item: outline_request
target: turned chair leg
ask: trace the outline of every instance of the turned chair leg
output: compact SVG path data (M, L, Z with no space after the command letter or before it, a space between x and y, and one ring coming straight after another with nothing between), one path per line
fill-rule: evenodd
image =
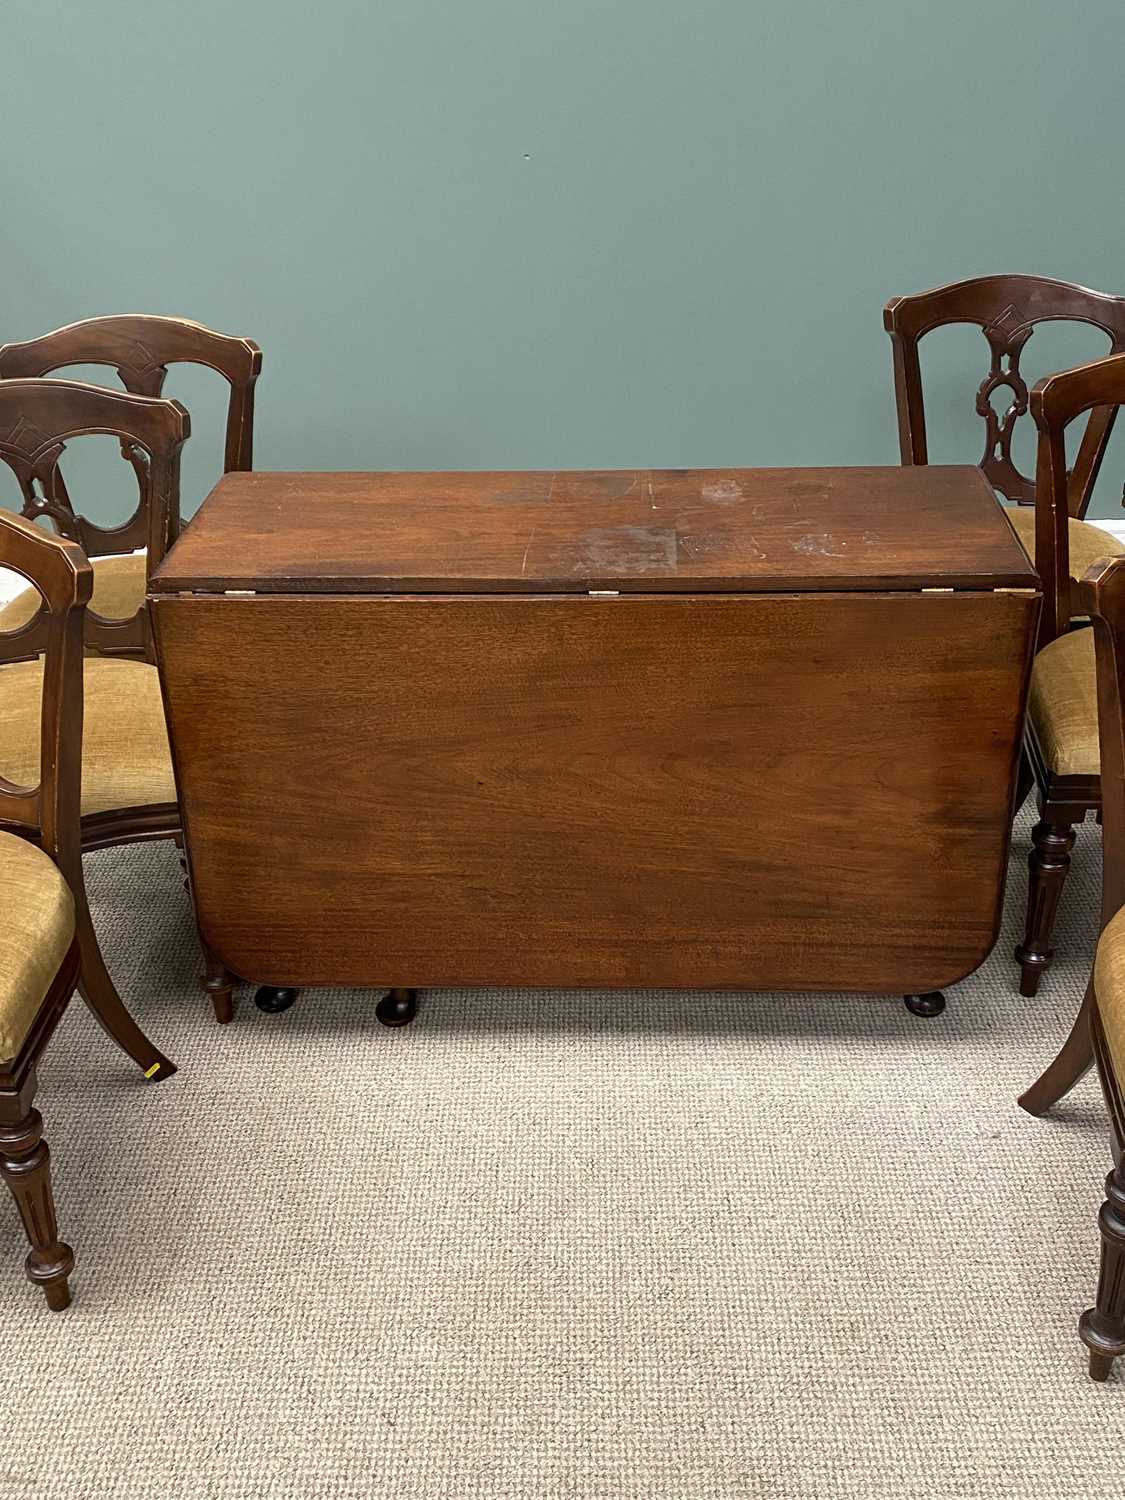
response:
M1038 1079L1018 1099L1019 1106L1034 1116L1043 1115L1069 1093L1093 1066L1094 1060L1091 1020L1093 1001L1092 983L1087 989L1084 999L1068 1036L1057 1056Z
M1027 998L1035 995L1042 975L1050 964L1053 954L1050 942L1061 890L1070 866L1070 853L1075 841L1075 830L1070 824L1039 821L1032 831L1033 848L1029 857L1029 883L1027 919L1024 941L1015 949L1015 957L1021 968L1020 993Z
M1079 1326L1080 1337L1089 1351L1089 1372L1092 1379L1099 1382L1107 1379L1115 1358L1125 1352L1125 1176L1120 1165L1106 1178L1106 1199L1099 1214L1099 1227L1102 1241L1100 1270L1096 1306L1083 1314Z
M17 1205L31 1249L25 1261L27 1278L43 1289L49 1307L57 1312L70 1304L68 1277L75 1267L73 1250L58 1238L50 1171L50 1153L42 1135L42 1117L34 1107L20 1122L0 1124L0 1171Z

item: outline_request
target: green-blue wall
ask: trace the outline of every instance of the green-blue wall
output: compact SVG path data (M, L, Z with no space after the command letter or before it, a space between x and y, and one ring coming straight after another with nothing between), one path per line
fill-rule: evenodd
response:
M894 462L897 456L883 303L887 296L986 271L1022 269L1125 293L1125 196L1119 186L1125 13L1121 0L1091 0L1071 11L1050 0L693 0L320 0L7 0L2 8L3 106L0 130L0 338L23 338L89 314L137 310L181 313L262 343L258 467L510 467ZM977 459L983 434L969 407L985 348L976 332L941 337L931 362L935 459ZM217 471L219 396L203 376L170 383L196 416L184 505L190 511ZM1097 340L1039 332L1027 352L1032 375L1099 351ZM1112 514L1125 472L1125 434L1111 453L1096 505Z

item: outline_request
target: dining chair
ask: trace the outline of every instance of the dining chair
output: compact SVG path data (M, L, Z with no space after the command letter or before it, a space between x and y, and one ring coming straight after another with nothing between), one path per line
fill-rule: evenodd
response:
M1098 806L1104 820L1111 816L1105 803L1106 767L1115 776L1116 760L1105 761L1107 703L1103 672L1095 664L1095 640L1109 629L1104 623L1096 629L1071 630L1052 639L1034 659L1024 745L1048 779L1049 806L1065 810L1070 797L1076 808L1091 797L1096 782ZM1040 430L1038 476L1045 495L1059 496L1065 477L1063 436L1067 423L1098 405L1125 405L1125 357L1110 357L1040 381L1031 395L1032 409ZM1065 1043L1045 1072L1020 1098L1019 1104L1031 1114L1042 1115L1071 1090L1094 1062L1091 1028L1093 992L1088 991ZM1125 843L1115 844L1108 820L1103 828L1104 869L1103 916L1107 922L1123 902L1117 898L1117 866L1109 863L1125 853ZM1099 596L1107 609L1125 586L1125 574L1109 593L1103 588ZM1077 602L1087 615L1092 592L1087 582L1076 588ZM1056 533L1066 525L1065 512L1056 505L1048 510ZM1058 829L1059 839L1073 839L1073 830L1065 826ZM1087 787L1079 796L1072 788Z
M120 622L100 619L84 608L76 612L74 628L89 646L109 646L110 654L85 656L81 686L83 735L80 814L76 835L81 852L180 835L180 820L157 669L153 663L147 613ZM187 412L174 400L141 397L81 383L42 379L0 380L0 459L15 471L24 492L54 498L59 461L69 438L90 433L108 433L135 454L142 491L148 554L158 562L178 529L180 452L190 430ZM44 602L30 621L7 637L0 635L0 776L18 786L35 785L44 748L40 707L49 677L54 618ZM74 897L77 938L82 960L80 990L109 1033L145 1071L161 1077L171 1066L141 1033L122 1004L106 970L90 918L80 859L65 869ZM122 638L138 644L148 660L124 658L112 650ZM70 728L63 722L52 729L56 739ZM0 815L0 828L17 814ZM32 534L48 536L41 526Z
M97 317L72 324L30 341L0 345L0 380L44 377L71 366L103 365L114 369L128 393L159 398L171 364L205 365L220 374L229 386L223 471L252 469L255 384L263 364L261 350L252 340L221 334L188 319L146 315ZM130 628L115 630L112 644L89 638L98 634L88 628L88 642L100 651L145 658L144 598L146 593L148 528L144 466L142 457L123 443L121 453L134 470L139 502L130 519L114 527L103 527L75 508L60 471L54 470L51 494L38 493L21 478L22 513L30 519L47 516L61 533L78 542L93 562L95 582L89 620L104 619ZM39 603L32 590L23 592L0 608L0 632L14 633L32 622Z
M83 615L93 587L93 572L80 547L12 515L0 513L0 568L13 570L34 587L43 604L47 641L39 682L37 758L13 772L5 754L0 781L0 1102L0 1171L17 1205L31 1249L25 1261L28 1278L43 1289L49 1307L59 1311L69 1305L74 1253L58 1236L48 1153L40 1112L34 1108L37 1065L76 987L81 990L101 1024L153 1080L169 1076L176 1069L148 1041L124 1008L91 942L81 869L80 803L83 792Z
M1109 338L1109 358L1125 351L1125 300L1047 278L1009 275L976 278L887 302L883 320L892 342L901 459L904 465L926 464L928 453L919 346L924 336L945 325L966 324L980 327L990 350L989 368L977 390L975 408L985 425L985 448L979 466L996 491L1012 504L1003 511L1039 570L1045 592L1038 644L1044 647L1083 615L1072 598L1077 580L1095 560L1125 553L1125 545L1084 520L1118 411L1114 401L1085 408L1088 415L1073 467L1068 471L1062 430L1045 435L1020 370L1020 359L1037 324L1061 321L1093 325ZM1059 741L1059 717L1068 701L1065 676L1072 656L1048 658L1034 678L1018 802L1035 786L1039 817L1032 831L1027 912L1023 939L1015 950L1021 995L1033 996L1052 959L1051 934L1075 839L1074 825L1101 809L1094 720L1079 713L1085 732L1079 735L1069 719ZM1020 473L1012 458L1012 436L1019 418L1030 410L1040 430L1035 478ZM1012 398L1002 416L992 404L997 391L1008 391Z
M1094 1380L1105 1381L1115 1358L1125 1352L1125 1095L1122 1084L1125 1079L1125 558L1109 558L1092 566L1076 593L1092 619L1094 629L1083 633L1085 687L1096 697L1103 801L1103 873L1100 936L1085 997L1067 1045L1049 1069L1018 1102L1036 1115L1061 1098L1095 1060L1111 1121L1114 1165L1106 1180L1106 1197L1099 1216L1101 1261L1095 1306L1081 1315L1079 1335L1089 1351L1089 1373ZM1119 359L1118 389L1125 400L1125 359Z

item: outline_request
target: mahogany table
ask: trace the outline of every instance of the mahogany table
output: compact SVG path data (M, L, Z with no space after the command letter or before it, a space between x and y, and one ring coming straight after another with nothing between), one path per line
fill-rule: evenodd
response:
M227 474L153 574L150 597L197 915L219 1002L236 975L265 986L397 986L379 1014L390 1023L411 1017L417 988L443 986L675 987L898 992L921 1014L940 1010L940 990L981 964L997 935L1023 712L1040 597L1037 576L978 469L918 468L503 473Z

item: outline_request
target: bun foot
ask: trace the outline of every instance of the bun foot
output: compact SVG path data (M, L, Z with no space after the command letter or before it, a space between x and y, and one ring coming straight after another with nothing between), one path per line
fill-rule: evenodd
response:
M255 1004L258 1009L268 1014L279 1014L290 1008L298 998L301 990L294 988L281 988L263 985L258 988L255 995Z
M946 1008L946 1001L944 996L939 990L919 995L905 995L903 1000L909 1012L917 1017L928 1018L939 1016Z
M414 1019L417 1013L417 991L412 989L391 989L376 1007L376 1015L379 1022L386 1027L398 1027L405 1026Z

